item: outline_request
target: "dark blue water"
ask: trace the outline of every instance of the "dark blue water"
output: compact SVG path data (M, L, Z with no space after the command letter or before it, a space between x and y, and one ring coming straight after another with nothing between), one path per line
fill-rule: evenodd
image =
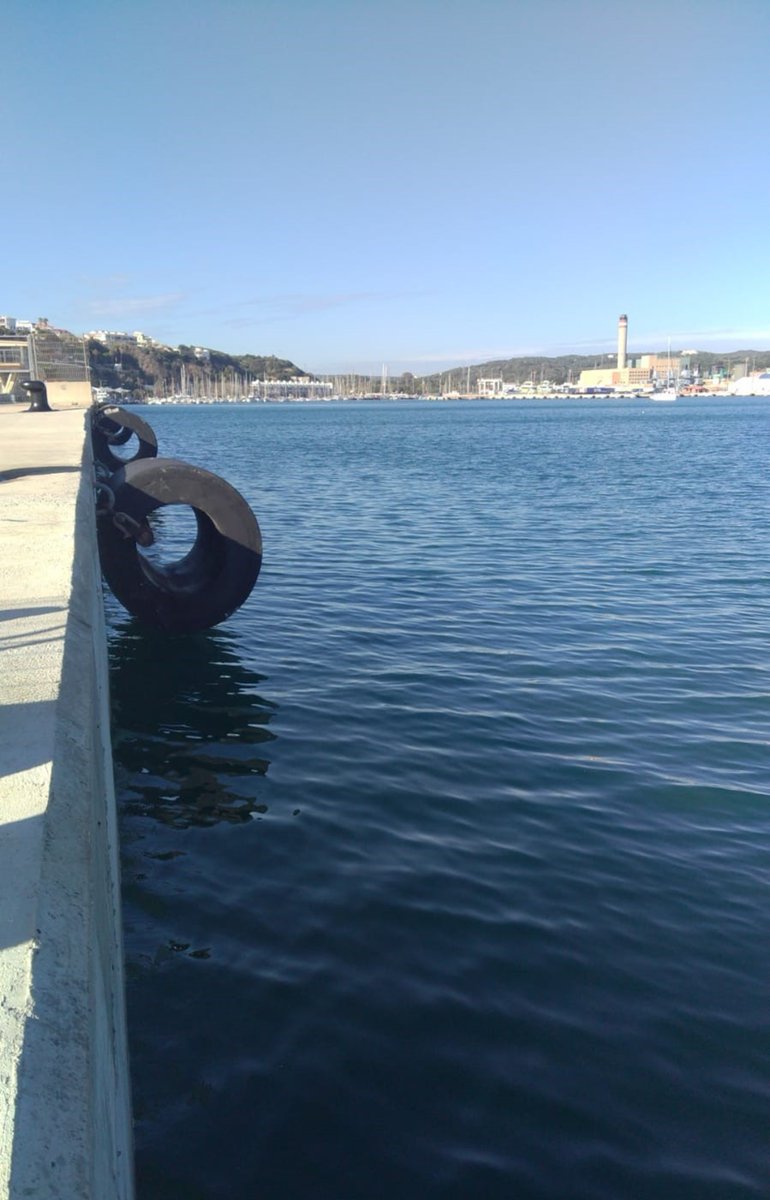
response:
M623 1200L727 1200L770 1195L767 1129L770 1097L770 545L769 407L766 402L681 401L673 406L638 403L329 405L146 409L164 452L207 465L238 486L258 513L265 541L265 565L251 601L222 628L171 640L142 631L110 604L115 756L122 820L125 921L139 1200ZM188 535L168 524L167 552Z

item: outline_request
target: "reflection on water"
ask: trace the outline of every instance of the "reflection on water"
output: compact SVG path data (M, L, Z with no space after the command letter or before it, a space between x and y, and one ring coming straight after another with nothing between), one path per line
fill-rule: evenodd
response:
M258 782L268 771L267 745L275 736L268 727L276 707L259 694L258 687L265 679L245 666L239 657L233 636L221 629L174 639L128 620L115 626L111 643L111 682L114 748L124 812L149 816L178 828L212 825L220 821L243 822L266 809L259 799Z
M157 565L166 565L179 562L190 552L196 540L198 532L198 525L193 509L187 505L177 504L169 504L155 510L149 514L147 520L153 535L153 541L149 547L137 547L137 552L148 561Z
M228 1061L245 1036L232 1017L211 1024L210 1014L228 1012L228 995L242 999L245 987L231 982L240 947L247 944L231 887L251 878L264 848L264 818L270 743L276 739L269 726L277 707L260 693L266 678L245 664L239 640L228 628L174 638L119 616L116 602L107 594L114 760L121 829L121 862L129 1038L137 1160L137 1195L149 1200L155 1194L152 1145L158 1137L162 1164L159 1195L193 1197L207 1194L176 1178L176 1168L163 1147L180 1122L210 1122L214 1092L210 1079L212 1063ZM247 908L243 916L251 932L253 915ZM216 1033L216 1050L203 1046Z

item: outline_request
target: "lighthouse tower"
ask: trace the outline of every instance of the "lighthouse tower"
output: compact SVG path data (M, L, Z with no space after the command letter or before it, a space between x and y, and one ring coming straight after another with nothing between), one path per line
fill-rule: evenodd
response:
M617 365L618 370L625 369L627 364L627 339L628 319L626 314L621 314L618 321Z

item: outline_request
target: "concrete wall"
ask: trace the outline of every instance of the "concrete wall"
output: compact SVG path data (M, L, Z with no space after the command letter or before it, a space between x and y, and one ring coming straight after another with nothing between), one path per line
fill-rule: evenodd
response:
M49 403L53 409L77 408L82 410L92 404L92 389L90 383L83 381L71 381L67 382L46 382L46 390ZM28 393L23 390L20 380L14 384L13 392L0 392L0 404L29 406L30 400ZM0 383L2 369L0 366Z
M68 382L46 382L48 401L52 408L65 408L69 407L86 408L92 403L92 393L91 384L86 381L70 381Z
M96 547L90 453L82 410L37 415L3 409L0 413L0 783L0 1199L132 1200L133 1179L129 1076L126 1044L117 834L110 740L105 630Z

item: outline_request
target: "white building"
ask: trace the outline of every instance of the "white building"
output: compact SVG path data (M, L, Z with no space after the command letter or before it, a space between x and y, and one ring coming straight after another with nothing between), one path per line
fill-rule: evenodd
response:
M493 398L503 396L505 389L504 381L500 378L479 378L477 382L478 396L485 398Z
M732 382L728 386L728 394L739 396L770 396L770 372L762 372L746 376Z
M252 383L249 399L253 401L283 401L306 400L331 400L333 393L333 383L325 381L312 381L304 377L297 377L283 381L256 381Z
M86 338L98 341L105 345L137 344L137 334L119 331L93 330L84 335Z

